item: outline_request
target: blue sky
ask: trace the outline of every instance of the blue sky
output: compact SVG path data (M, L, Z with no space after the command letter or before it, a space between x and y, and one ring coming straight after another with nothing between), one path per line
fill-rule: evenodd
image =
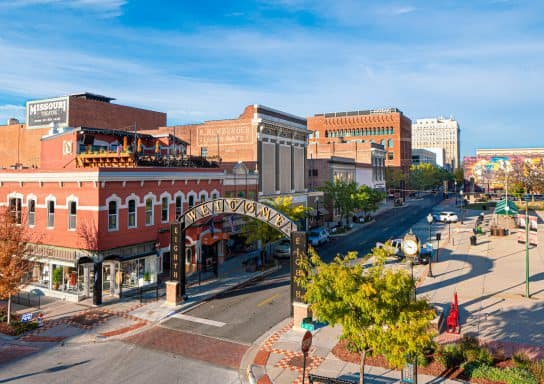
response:
M254 1L78 0L0 0L0 59L0 120L13 116L23 118L25 100L88 91L117 98L117 102L167 112L169 124L236 117L247 104L260 103L303 116L324 112L397 106L411 119L453 115L461 125L462 154L471 155L477 147L544 146L540 126L544 87L544 2L528 0L419 1L263 0Z

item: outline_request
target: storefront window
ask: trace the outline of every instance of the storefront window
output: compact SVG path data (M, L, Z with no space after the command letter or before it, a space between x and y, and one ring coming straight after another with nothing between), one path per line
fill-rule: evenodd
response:
M156 278L157 256L148 256L148 257L121 262L122 280L122 288L134 288L156 282Z

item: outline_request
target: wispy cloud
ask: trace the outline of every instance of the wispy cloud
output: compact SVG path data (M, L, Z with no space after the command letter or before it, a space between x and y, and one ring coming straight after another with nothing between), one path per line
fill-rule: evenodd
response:
M0 4L0 8L20 8L32 6L50 6L60 8L80 9L97 13L104 17L116 17L122 14L122 7L126 4L128 0L4 0L2 4Z
M411 13L416 11L416 8L412 6L397 6L392 8L391 7L391 12L396 15L401 15Z

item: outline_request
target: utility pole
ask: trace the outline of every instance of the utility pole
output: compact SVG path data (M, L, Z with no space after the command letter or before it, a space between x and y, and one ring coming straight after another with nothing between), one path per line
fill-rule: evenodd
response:
M529 226L528 205L528 199L526 202L525 227L526 234L525 239L525 250L526 278L526 297L528 298L530 297L529 288Z

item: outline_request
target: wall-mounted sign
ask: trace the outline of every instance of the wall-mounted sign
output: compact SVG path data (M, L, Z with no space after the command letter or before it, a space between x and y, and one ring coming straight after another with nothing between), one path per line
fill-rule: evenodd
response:
M183 221L187 227L200 220L213 215L224 213L245 215L267 223L281 232L286 236L290 236L292 232L297 230L297 226L286 216L272 208L256 201L238 198L222 198L203 203L185 212L182 216L177 219Z
M305 272L302 266L303 262L308 256L308 241L306 232L297 232L299 231L291 233L291 302L300 302L304 303L304 296L306 292L304 288L296 282L296 279L304 276Z
M68 121L69 97L61 97L59 98L31 101L27 102L26 115L27 128L34 128L45 127L53 123L58 124L58 126L68 126Z

